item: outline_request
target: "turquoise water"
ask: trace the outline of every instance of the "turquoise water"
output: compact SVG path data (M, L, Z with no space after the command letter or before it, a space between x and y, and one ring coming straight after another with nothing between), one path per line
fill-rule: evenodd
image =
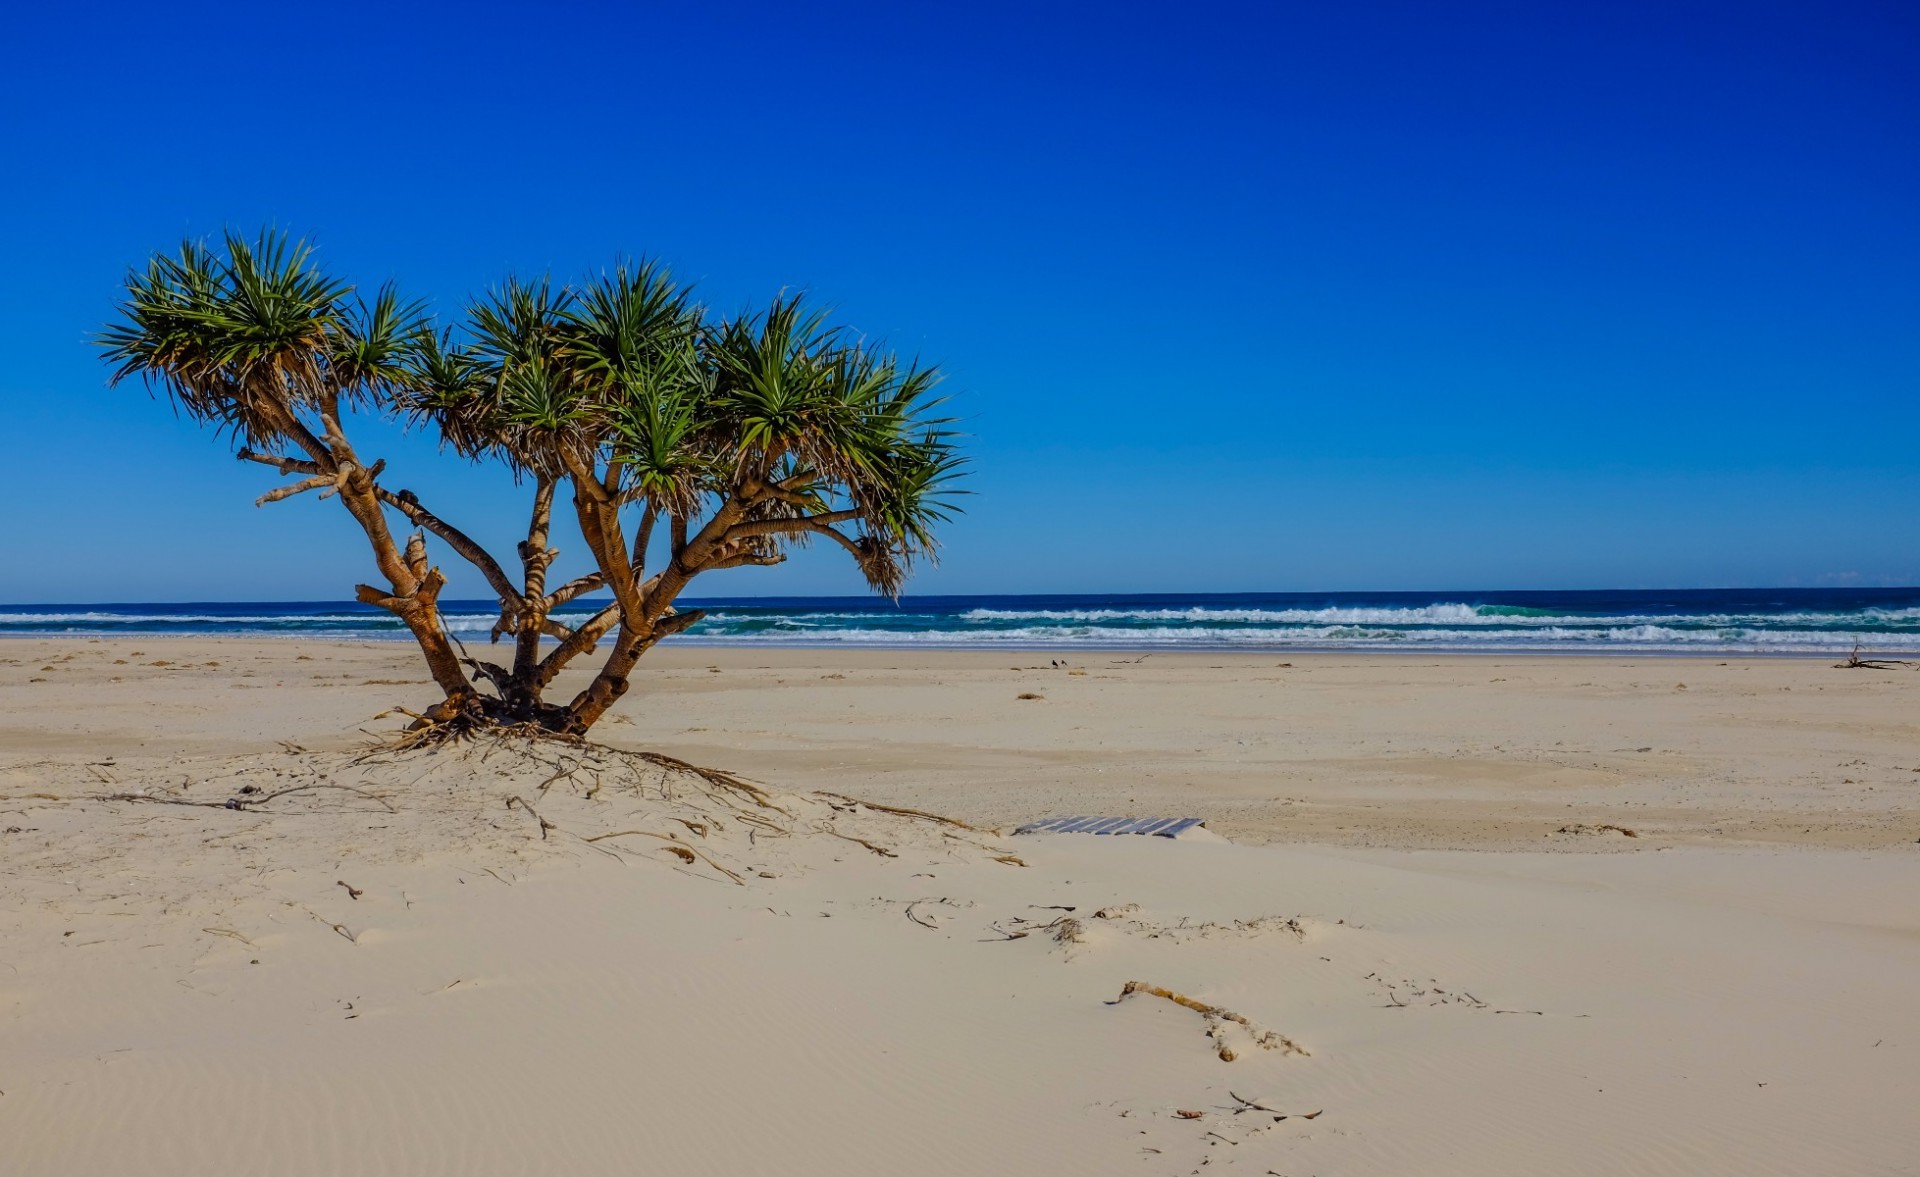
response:
M744 598L684 602L708 610L707 619L676 641L732 645L801 645L847 647L1187 649L1387 649L1439 651L1845 653L1858 644L1867 652L1896 656L1920 654L1920 588L1887 589L1635 590L1391 593L1316 593L906 597L897 604L878 598ZM0 606L0 635L214 634L404 639L405 633L391 616L355 602ZM489 601L449 601L443 609L450 629L469 642L485 641L498 612ZM580 620L600 606L585 601L559 619Z

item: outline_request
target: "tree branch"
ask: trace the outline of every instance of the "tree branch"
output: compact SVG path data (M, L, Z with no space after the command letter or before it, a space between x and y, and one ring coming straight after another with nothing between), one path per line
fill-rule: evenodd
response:
M763 483L743 488L749 492L749 497L767 497L796 506L811 507L816 499L812 491L816 480L810 475L802 476L798 486L788 486L793 479Z
M644 506L641 518L637 526L631 549L631 561L635 577L644 575L648 550L653 532L658 516L658 509L651 501Z
M379 501L399 511L415 525L436 535L481 572L504 604L510 604L517 612L522 606L523 598L491 555L475 541L422 506L413 492L402 490L396 493L376 485L373 490Z
M672 613L660 619L655 625L652 637L653 642L683 632L705 618L706 610L694 609L683 613L678 612Z
M833 527L824 524L812 523L805 529L811 532L824 535L832 539L858 559L862 558L865 554L858 543Z
M776 535L812 530L817 526L824 526L858 519L861 513L857 510L849 509L808 516L754 521L733 525L721 536L718 542L723 544L757 536Z
M606 586L604 575L596 571L578 578L560 586L546 596L546 606L549 611L567 603L584 594Z
M540 662L536 674L536 683L543 689L561 669L575 657L592 649L621 619L621 607L616 603L608 606L576 629Z
M714 571L745 566L774 566L785 562L787 558L786 553L755 553L750 552L722 558L703 565L697 571Z
M276 467L281 474L301 473L315 476L322 473L319 465L311 461L290 458L284 456L259 453L243 447L235 454L238 459Z
M585 490L590 498L599 503L610 503L613 497L592 470L591 466L569 449L562 446L560 450L560 456L571 478L579 489Z
M258 497L255 504L257 508L272 502L280 501L308 491L325 488L337 490L339 482L338 476L328 474L319 474L295 483L276 488Z

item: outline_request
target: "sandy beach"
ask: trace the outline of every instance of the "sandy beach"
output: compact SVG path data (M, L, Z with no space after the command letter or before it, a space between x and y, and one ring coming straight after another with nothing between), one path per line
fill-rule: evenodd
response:
M0 642L0 1128L10 1173L525 1173L529 1172L1175 1174L1903 1174L1920 1172L1920 750L1920 673L1834 669L1829 660L1344 655L1038 654L663 648L588 748L377 750L431 691L404 645L160 638ZM1019 822L1065 813L1200 816L1216 839L1011 835ZM624 748L738 773L764 794L622 754ZM1122 988L1138 980L1239 1020Z

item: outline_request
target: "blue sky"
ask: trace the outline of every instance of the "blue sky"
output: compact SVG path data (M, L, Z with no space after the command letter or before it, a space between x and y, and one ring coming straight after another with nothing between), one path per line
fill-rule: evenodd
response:
M914 592L1018 592L1776 585L1920 581L1920 8L1908 3L962 4L37 6L13 13L0 51L7 281L0 285L0 500L9 520L0 601L346 598L367 569L355 532L335 504L303 500L255 510L266 477L133 387L109 391L88 337L108 314L126 266L183 238L270 222L317 239L329 266L368 285L390 278L447 312L509 271L576 274L636 252L664 258L722 309L801 287L838 306L842 320L945 363L977 465L968 512ZM412 439L370 426L362 443L439 510L506 546L519 522L518 493ZM780 569L723 573L703 593L855 593L858 576L818 550Z

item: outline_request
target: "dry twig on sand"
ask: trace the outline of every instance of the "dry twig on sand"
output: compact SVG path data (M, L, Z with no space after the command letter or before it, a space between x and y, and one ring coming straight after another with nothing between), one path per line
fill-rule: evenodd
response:
M1218 1056L1224 1061L1233 1061L1237 1056L1225 1039L1223 1022L1232 1022L1241 1025L1263 1049L1281 1049L1287 1053L1308 1056L1309 1052L1290 1039L1239 1014L1143 981L1128 981L1117 998L1109 1004L1117 1004L1134 993L1145 993L1165 999L1199 1013L1206 1019L1208 1036L1215 1044Z

